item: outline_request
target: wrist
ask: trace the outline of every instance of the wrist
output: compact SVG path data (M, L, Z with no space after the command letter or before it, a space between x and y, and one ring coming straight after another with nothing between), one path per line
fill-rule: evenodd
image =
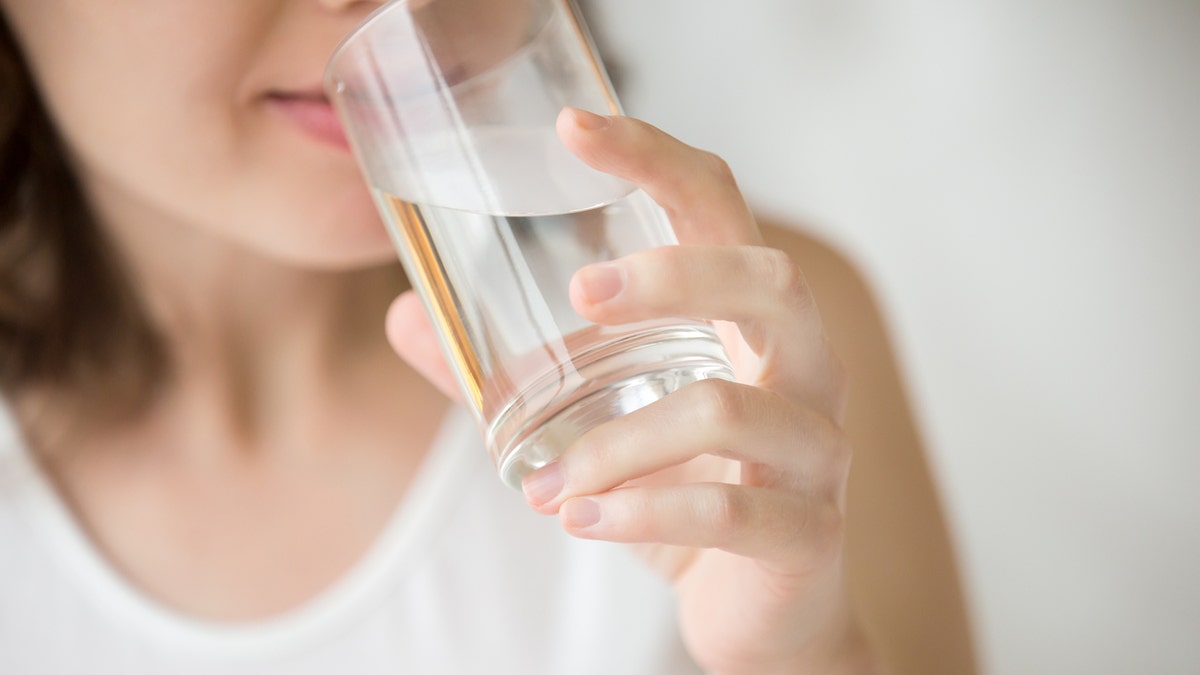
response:
M818 673L832 675L880 675L884 672L860 624L852 616L847 619L838 636L830 640L824 649L815 649L813 655L818 658L804 661L788 672L793 673Z
M735 645L745 640L747 649L710 652L699 650L700 662L708 675L838 675L881 674L886 672L855 612L839 568L835 567L821 575L807 578L805 587L782 602L771 615L758 617L756 630L741 633Z
M838 593L838 598L824 626L810 635L790 656L766 668L755 671L756 675L882 675L885 671L852 607L848 597L843 593Z
M765 675L882 675L884 671L860 625L850 616L845 621L825 635L810 642L804 651L759 673Z

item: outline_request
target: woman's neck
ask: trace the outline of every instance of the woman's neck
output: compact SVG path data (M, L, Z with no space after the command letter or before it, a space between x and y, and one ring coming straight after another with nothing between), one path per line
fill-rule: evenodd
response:
M215 620L253 620L295 608L329 586L368 551L395 510L434 437L447 402L390 350L382 327L386 306L402 285L402 275L392 266L340 273L295 270L230 253L222 257L205 250L211 268L194 261L155 260L139 269L138 286L172 357L173 375L155 403L136 417L61 443L61 451L40 458L54 484L96 547L132 585L154 599L187 614ZM192 266L172 274L171 263ZM304 564L279 567L279 561L299 561Z
M172 222L148 210L125 209L103 227L155 332L160 336L169 365L162 391L136 421L172 419L180 438L199 439L197 446L263 449L297 447L297 419L320 425L330 412L361 398L408 398L407 391L427 395L430 388L402 364L387 344L382 324L388 304L408 283L391 256L351 269L323 269L266 255L248 246L186 224ZM62 409L88 411L90 402ZM67 429L73 425L40 425Z

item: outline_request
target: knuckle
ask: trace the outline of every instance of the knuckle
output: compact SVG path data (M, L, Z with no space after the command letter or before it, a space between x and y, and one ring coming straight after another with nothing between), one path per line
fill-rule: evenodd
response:
M711 510L710 517L712 530L714 538L713 545L717 547L729 546L748 522L750 509L743 491L732 485L723 484L712 486Z
M592 481L621 466L621 448L618 439L625 434L612 434L608 425L602 425L584 434L567 453L564 453L562 460L566 463L570 474L588 479ZM614 422L623 422L628 420L619 419Z
M844 482L849 472L853 457L853 444L849 436L845 433L839 430L833 435L833 439L830 445L830 452L833 464L839 483Z
M729 187L736 188L737 184L736 178L732 169L726 160L722 157L714 153L706 151L701 151L702 162L708 172L718 184Z
M798 305L807 306L812 302L810 290L806 279L798 264L786 253L780 250L771 248L760 248L759 259L751 263L759 266L771 292Z
M660 518L656 512L655 503L639 491L616 490L610 497L615 496L617 501L611 503L619 504L619 508L605 508L606 517L610 517L611 522L622 530L629 541L658 541L665 535L660 528Z
M717 426L737 426L745 422L749 411L749 406L742 388L735 383L716 378L710 378L691 384L698 399L697 408L702 418Z
M606 466L610 461L608 457L610 451L605 443L599 442L594 433L586 435L577 441L574 447L562 455L560 460L573 477L577 475L590 476L594 473L595 467Z
M828 374L826 379L828 383L825 389L825 396L829 406L828 413L833 421L839 424L843 422L849 405L850 393L850 381L849 372L844 362L830 347L827 351L826 367Z
M844 550L845 528L845 517L841 509L833 502L807 499L803 514L794 525L781 533L781 538L793 543L787 547L786 556L795 569L810 572L828 567L839 562Z
M812 562L818 567L824 566L836 560L842 554L845 529L845 518L841 510L832 505L821 509L817 519L819 531L812 541L811 550Z

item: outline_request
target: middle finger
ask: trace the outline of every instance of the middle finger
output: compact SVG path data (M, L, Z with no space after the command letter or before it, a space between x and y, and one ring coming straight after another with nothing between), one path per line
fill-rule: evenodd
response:
M815 300L800 269L785 253L771 248L748 246L669 246L635 253L618 260L584 267L572 279L570 291L574 307L584 317L599 324L620 324L665 317L734 321L748 345L763 361L759 384L794 397L836 417L838 413L840 366L829 346Z

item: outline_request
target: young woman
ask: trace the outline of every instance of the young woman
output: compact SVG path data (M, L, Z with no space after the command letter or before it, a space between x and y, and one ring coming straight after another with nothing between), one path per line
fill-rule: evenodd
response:
M501 486L470 423L453 408L446 371L351 157L326 124L332 114L319 86L332 46L378 3L341 0L0 1L0 370L8 415L0 439L0 672L277 672L748 673L971 672L970 646L949 545L882 335L861 286L835 256L806 240L774 233L769 248L723 162L638 121L562 112L561 141L595 167L634 180L667 209L684 245L631 256L614 268L584 268L571 283L577 311L602 324L683 315L735 322L742 336L731 348L742 382L696 384L587 435L556 462L526 479L524 497ZM843 368L826 336L845 337ZM827 289L819 316L812 289Z

